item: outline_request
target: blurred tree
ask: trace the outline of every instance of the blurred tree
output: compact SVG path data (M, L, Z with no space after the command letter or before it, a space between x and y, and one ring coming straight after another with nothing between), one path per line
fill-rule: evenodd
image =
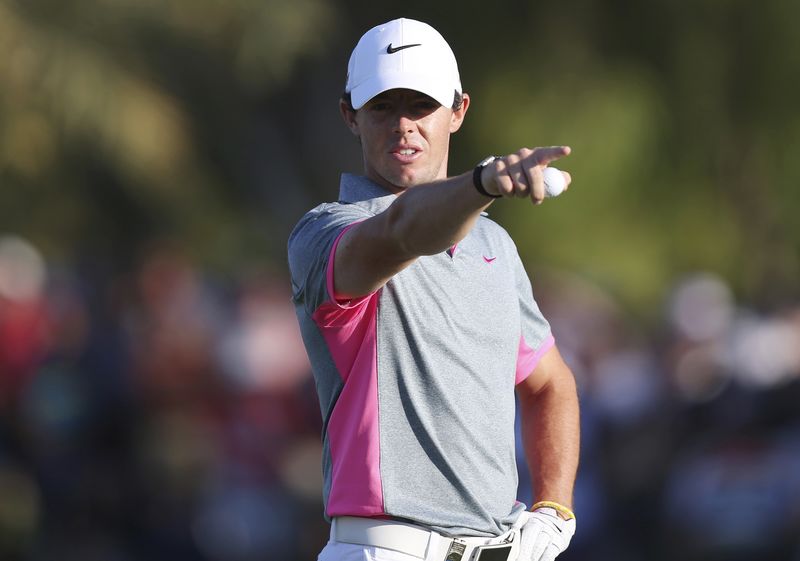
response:
M798 297L800 231L791 216L798 212L798 160L787 155L795 152L800 133L796 103L799 81L786 78L800 71L800 39L792 28L800 7L783 2L770 2L756 10L741 2L701 1L689 6L660 1L634 3L587 0L555 4L538 3L520 12L503 35L502 49L495 45L484 51L511 55L484 63L473 99L472 118L481 122L469 130L469 145L488 145L498 152L524 144L572 144L575 153L561 165L574 173L574 192L534 214L520 204L505 204L496 210L532 263L542 262L580 271L607 286L638 312L657 313L656 305L674 276L687 270L708 269L726 276L746 299L770 306Z
M797 296L800 234L793 218L800 209L800 159L793 156L800 141L797 74L800 69L800 38L792 28L800 6L773 0L754 9L742 1L702 0L687 6L661 0L642 2L579 0L555 4L499 0L493 4L409 1L399 10L363 0L265 0L70 0L0 0L0 230L16 232L36 242L52 257L92 256L124 268L152 238L170 238L207 266L230 270L256 263L283 270L286 235L302 212L319 201L335 199L339 171L360 171L360 150L339 121L336 103L344 80L347 57L359 35L372 25L402 15L430 21L449 39L460 61L464 86L474 99L465 129L453 139L451 172L467 169L484 155L531 145L569 143L575 154L560 164L574 174L573 192L535 211L520 203L497 203L491 213L509 228L529 262L572 269L598 281L645 315L660 301L672 277L687 270L708 269L727 277L742 295L766 305Z
M265 105L268 97L285 88L300 60L323 47L326 25L334 19L326 1L302 0L294 3L245 1L232 2L175 0L160 2L77 1L67 2L0 2L0 81L3 85L0 101L0 221L5 229L23 233L57 255L98 254L123 266L150 237L173 237L207 262L230 266L255 253L249 243L262 250L272 248L276 231L258 215L246 213L252 193L271 180L270 173L247 173L270 155L271 145L259 143L260 129L276 128ZM269 216L269 205L259 209Z

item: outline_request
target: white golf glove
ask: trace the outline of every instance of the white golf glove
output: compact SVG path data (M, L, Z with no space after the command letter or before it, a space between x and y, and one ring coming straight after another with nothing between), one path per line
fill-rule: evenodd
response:
M564 520L555 509L547 507L541 507L532 512L528 513L528 520L521 528L520 551L518 561L552 561L567 548L576 528L576 519Z

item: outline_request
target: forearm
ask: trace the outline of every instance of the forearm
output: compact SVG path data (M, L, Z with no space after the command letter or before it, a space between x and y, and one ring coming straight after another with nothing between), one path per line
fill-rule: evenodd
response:
M389 230L389 234L402 248L404 253L409 256L432 255L445 250L462 240L470 231L481 212L487 208L493 200L479 193L473 185L472 171L452 178L410 188L399 196L387 211L386 226Z
M578 466L580 445L579 408L575 382L571 373L567 368L567 373L551 381L538 392L522 400L522 426L524 447L534 490L534 502L545 500L554 501L571 508L574 483Z
M409 189L393 203L388 211L386 225L402 250L403 258L435 254L447 249L465 237L483 210L490 205L493 199L482 194L475 188L472 171L458 176ZM481 169L481 182L485 190L492 195L507 197L530 197L536 205L543 201L545 193L542 171L550 162L571 153L568 146L534 149L522 148L517 152L495 160ZM567 173L565 189L571 179Z
M569 153L569 147L552 147L533 150L523 149L484 167L481 174L482 187L490 196L482 194L475 188L472 171L454 177L406 188L386 210L362 222L345 233L336 249L335 261L334 286L337 297L352 298L372 293L421 256L438 254L458 243L469 233L480 215L493 201L492 196L513 197L529 197L538 204L545 197L541 169L552 161Z

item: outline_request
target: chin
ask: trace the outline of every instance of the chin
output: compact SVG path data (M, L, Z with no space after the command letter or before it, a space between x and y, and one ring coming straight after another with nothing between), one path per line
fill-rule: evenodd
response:
M382 176L386 183L398 189L404 190L421 183L421 182L416 174L402 173L404 174L387 174Z
M409 178L405 177L400 179L395 183L398 187L405 188L410 188L423 182L414 177Z
M385 186L393 189L404 190L422 184L433 181L437 178L427 173L423 170L411 168L409 165L402 168L392 167L384 168L383 172L376 174L382 179L381 183Z
M424 173L419 170L406 169L401 172L393 176L393 183L399 187L407 188L433 181L436 178Z

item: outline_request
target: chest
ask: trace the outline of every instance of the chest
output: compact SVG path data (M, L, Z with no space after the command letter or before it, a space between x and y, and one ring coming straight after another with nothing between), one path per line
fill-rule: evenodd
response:
M485 341L505 341L509 336L519 332L519 301L517 293L513 257L500 247L473 243L459 245L455 250L421 258L393 279L386 287L388 297L392 300L391 307L397 310L405 323L415 325L418 332L429 333L432 338L467 336Z

